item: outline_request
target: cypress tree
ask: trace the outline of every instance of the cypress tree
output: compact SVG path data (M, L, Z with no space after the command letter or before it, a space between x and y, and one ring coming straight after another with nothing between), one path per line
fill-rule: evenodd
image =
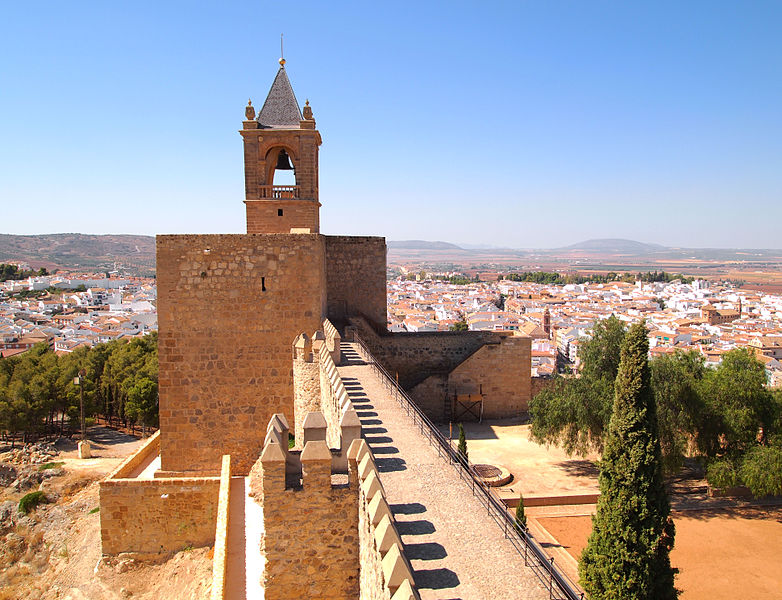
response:
M648 364L648 334L644 323L637 323L630 328L622 345L619 368L615 383L614 405L600 468L600 495L590 537L579 564L581 584L592 600L675 600L678 594L674 586L674 576L677 570L671 567L669 553L674 543L674 525L669 516L670 508L663 481L661 454L653 392L650 385L650 370Z
M527 519L525 513L524 502L523 495L520 494L518 503L515 514L515 522L517 527L521 530L526 529L527 525Z
M468 455L466 437L464 431L463 425L459 422L459 435L458 440L457 451L460 457L462 457L465 463L468 461Z

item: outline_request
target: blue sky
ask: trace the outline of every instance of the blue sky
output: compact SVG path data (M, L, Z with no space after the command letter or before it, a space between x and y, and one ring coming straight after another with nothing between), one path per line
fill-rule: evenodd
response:
M280 32L284 32L288 74L300 103L309 98L324 141L320 154L321 224L323 233L374 234L393 239L422 239L521 247L556 247L598 237L622 237L677 246L782 247L782 2L564 2L349 3L265 2L6 3L0 29L0 232L24 234L61 232L118 233L243 232L244 222L241 121L248 96L260 107L276 72Z

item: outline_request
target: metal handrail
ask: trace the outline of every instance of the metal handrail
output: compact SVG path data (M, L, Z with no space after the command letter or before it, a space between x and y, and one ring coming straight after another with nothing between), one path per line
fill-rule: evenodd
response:
M544 550L527 529L519 527L506 508L492 492L489 486L477 476L473 465L464 457L454 450L450 440L443 435L391 375L374 357L363 339L354 330L352 339L357 345L364 361L376 370L382 381L400 405L413 420L421 433L437 451L439 456L447 458L450 464L454 465L461 479L471 486L473 495L486 506L488 515L500 526L504 534L525 562L525 566L530 567L547 589L551 600L585 600L585 593L576 591L576 584L554 564L554 558L547 556Z

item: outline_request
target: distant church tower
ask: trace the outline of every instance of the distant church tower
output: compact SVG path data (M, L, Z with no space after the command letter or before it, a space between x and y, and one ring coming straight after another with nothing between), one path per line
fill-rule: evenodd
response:
M550 311L547 305L544 310L543 317L543 329L545 333L550 340L551 337L551 318Z
M244 143L245 194L247 234L291 233L292 228L302 233L319 233L318 152L322 141L313 117L312 110L307 101L302 114L285 70L285 59L280 59L280 67L263 106L255 119L255 108L249 102L245 111L246 119L240 132ZM292 169L295 175L295 185L275 185L275 172Z

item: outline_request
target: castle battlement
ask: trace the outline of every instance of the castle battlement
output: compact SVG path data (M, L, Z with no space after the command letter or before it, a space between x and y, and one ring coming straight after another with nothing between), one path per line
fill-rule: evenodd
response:
M347 467L347 451L352 441L361 438L361 423L336 367L335 359L342 360L339 346L341 339L335 327L326 319L322 330L315 331L311 338L305 333L300 333L293 342L294 405L296 448L302 448L308 439L323 439L335 452L337 470L344 472ZM313 437L316 429L323 429L322 437ZM305 423L309 423L309 433L305 433Z

